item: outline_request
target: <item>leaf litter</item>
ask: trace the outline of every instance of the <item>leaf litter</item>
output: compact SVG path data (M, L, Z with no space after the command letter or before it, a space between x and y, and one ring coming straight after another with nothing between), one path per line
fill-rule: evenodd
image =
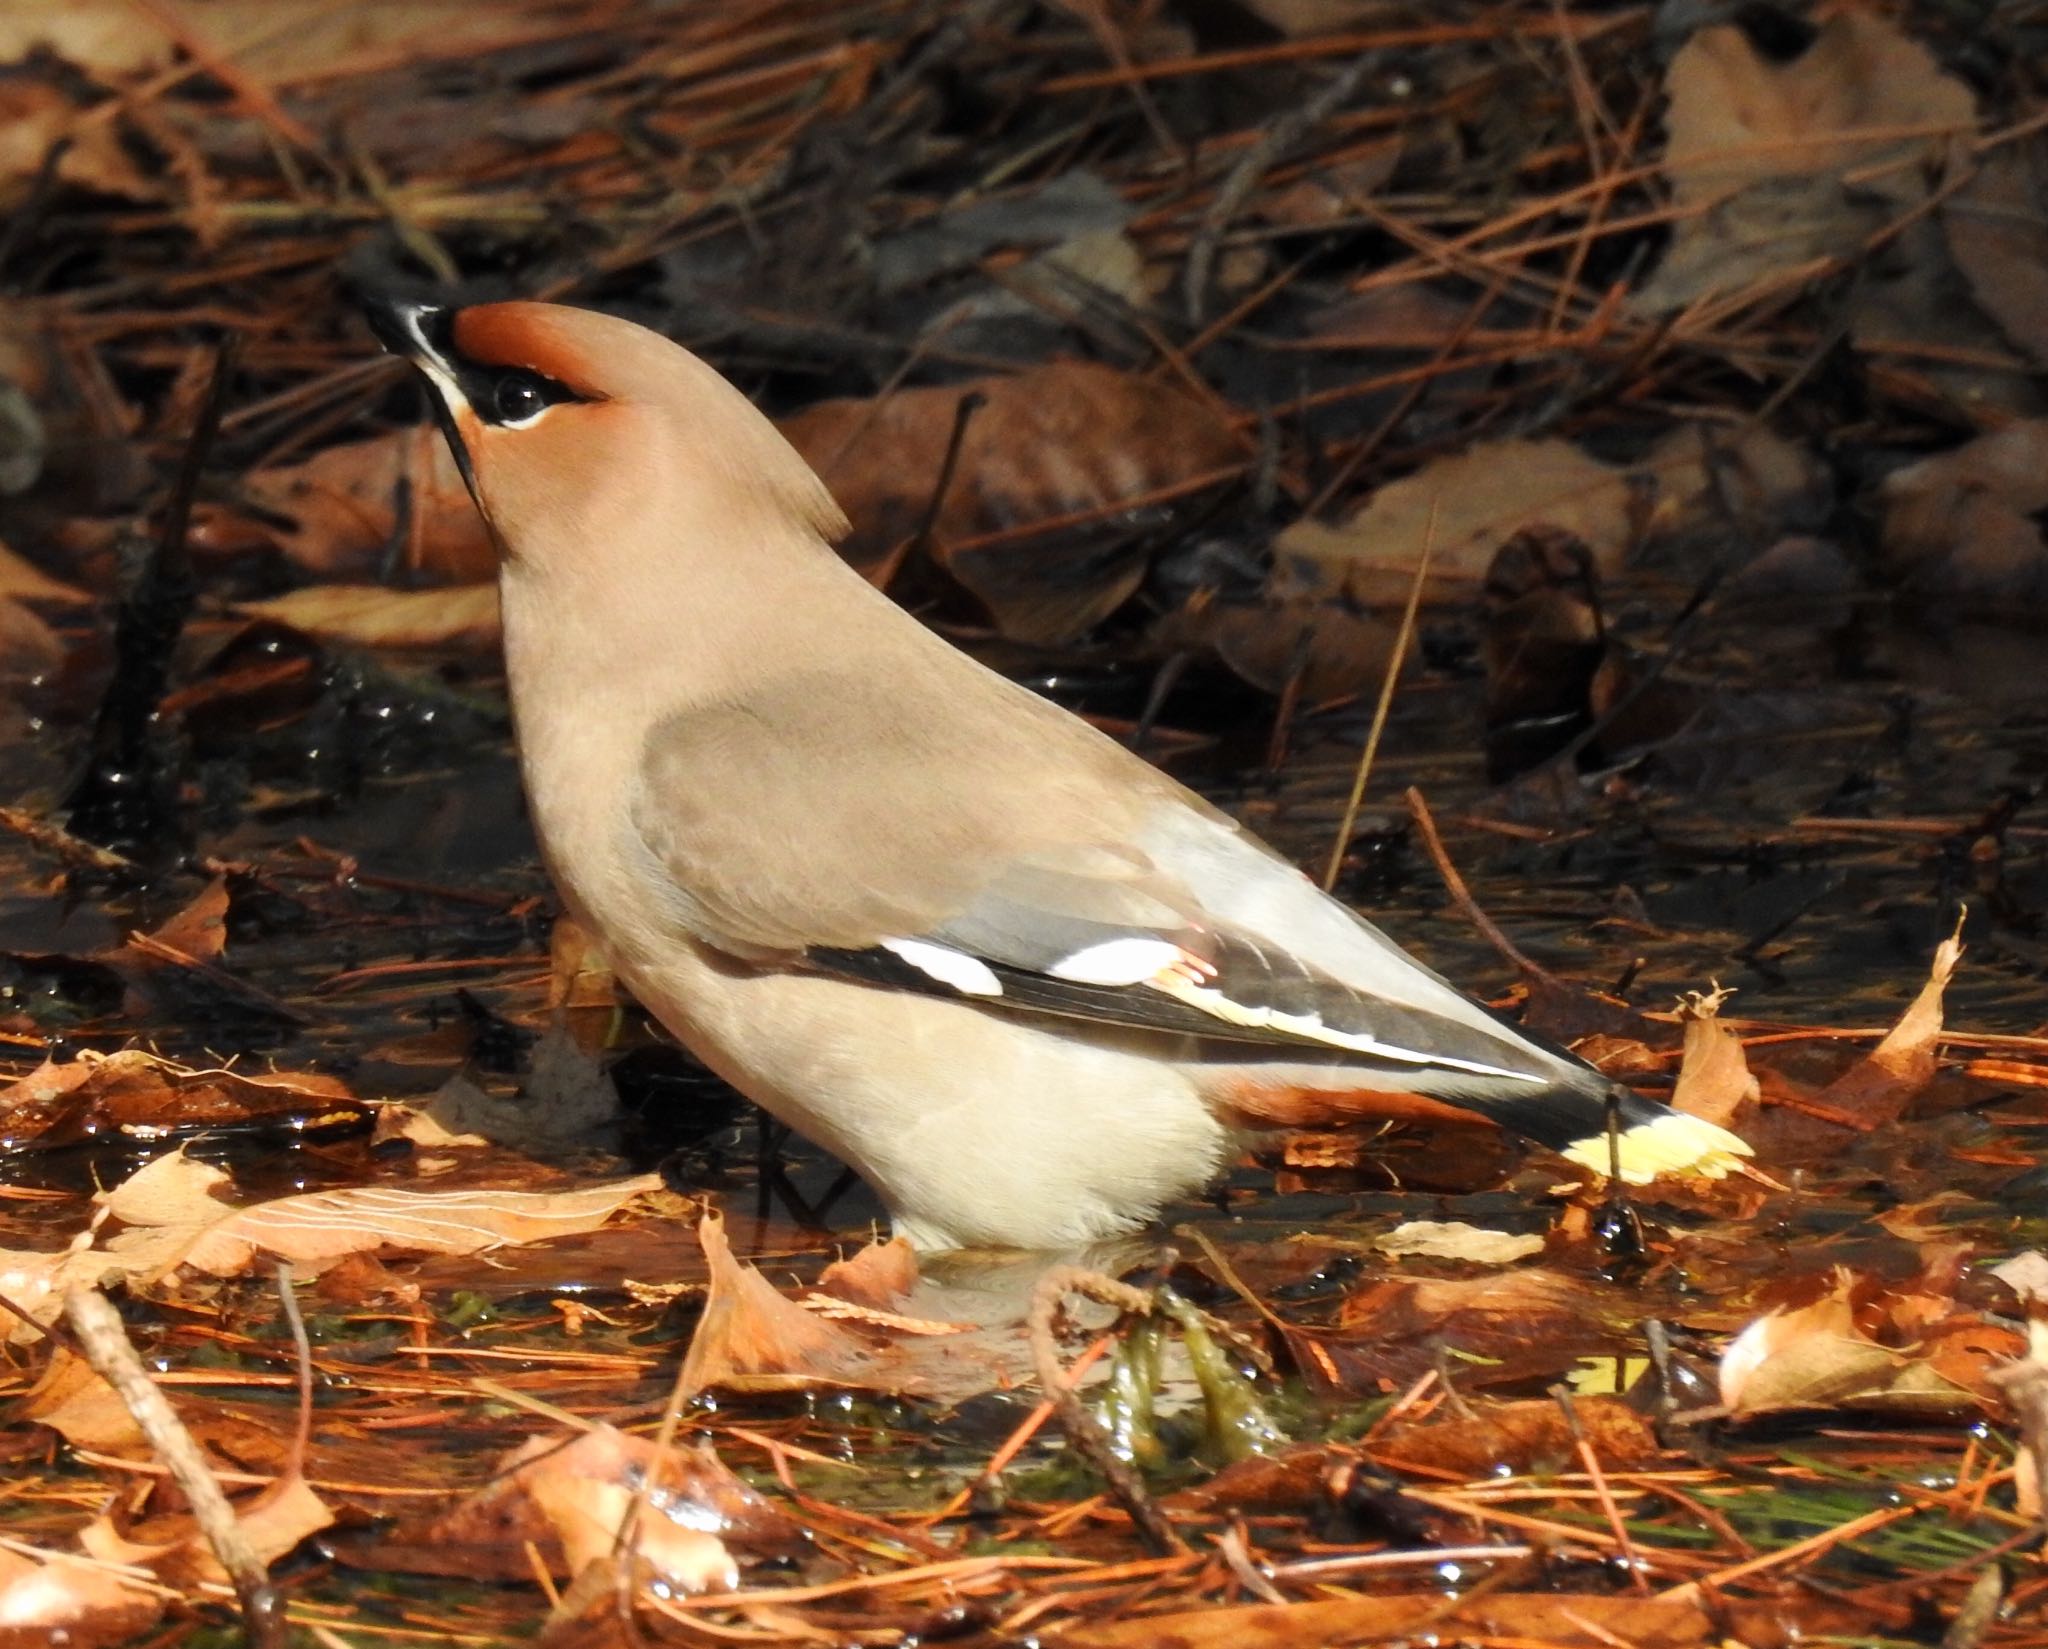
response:
M0 1642L183 1640L250 1605L135 1415L65 1326L76 1290L105 1290L302 1632L618 1642L620 1598L655 1641L1307 1642L1449 1635L1553 1644L1904 1637L2019 1643L2043 1592L2043 916L2039 326L2044 166L2030 20L1906 7L1388 9L1364 4L752 8L152 5L28 5L0 25L12 138L0 150L12 310L0 339L0 1119L0 1293L10 1312ZM1505 968L1419 860L1406 818L1369 807L1342 852L1340 888L1441 968L1631 1081L1752 1139L1756 1177L1647 1190L1626 1205L1473 1127L1302 1130L1258 1142L1205 1207L1085 1259L1087 1286L1040 1310L1041 1262L867 1245L874 1206L657 1040L552 915L520 816L496 663L492 549L417 398L352 323L340 280L454 275L609 305L674 331L754 392L841 493L854 563L953 637L1145 745L1305 863L1328 855L1375 690L1399 650L1402 681L1368 796L1426 791L1469 894L1516 946ZM143 680L119 782L183 837L86 840L62 805L102 701ZM193 603L139 678L116 663L112 609L177 511ZM225 329L247 334L220 432L189 492L174 479ZM1417 642L1396 621L1433 533Z

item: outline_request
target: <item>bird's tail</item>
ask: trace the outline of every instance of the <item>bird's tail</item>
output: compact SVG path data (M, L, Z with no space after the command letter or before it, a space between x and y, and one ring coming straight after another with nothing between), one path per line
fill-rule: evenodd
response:
M1616 1171L1626 1184L1645 1184L1662 1176L1687 1173L1718 1179L1739 1168L1753 1153L1743 1140L1720 1126L1643 1097L1588 1068L1556 1086L1525 1093L1490 1092L1479 1109L1502 1126L1604 1176Z

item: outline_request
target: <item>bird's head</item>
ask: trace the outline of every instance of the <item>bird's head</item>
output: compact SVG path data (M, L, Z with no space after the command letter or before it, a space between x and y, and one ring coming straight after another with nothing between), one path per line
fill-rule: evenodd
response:
M612 315L536 302L500 302L457 307L379 298L365 305L372 328L388 349L411 360L431 383L440 421L471 492L510 561L544 568L551 560L600 558L607 544L643 555L670 541L757 534L769 522L830 542L845 531L844 518L820 481L752 404L705 363L662 335Z

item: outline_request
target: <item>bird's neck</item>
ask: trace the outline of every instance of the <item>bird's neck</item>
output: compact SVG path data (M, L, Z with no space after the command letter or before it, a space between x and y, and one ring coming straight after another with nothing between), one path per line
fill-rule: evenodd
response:
M637 781L646 730L691 706L743 702L780 668L812 667L834 658L858 668L875 654L873 629L904 622L901 614L820 544L814 553L760 554L757 541L689 564L607 566L600 551L573 566L540 567L509 559L500 575L506 664L522 764L545 844L553 858L571 833L607 828ZM588 807L593 816L570 818L565 811Z

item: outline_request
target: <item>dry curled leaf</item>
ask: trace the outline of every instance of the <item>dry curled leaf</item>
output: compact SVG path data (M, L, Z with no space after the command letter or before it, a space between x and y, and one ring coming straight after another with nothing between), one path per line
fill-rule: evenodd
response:
M1728 1128L1753 1113L1760 1097L1759 1082L1749 1070L1740 1039L1718 1020L1718 1010L1730 993L1717 986L1709 993L1690 992L1678 1007L1684 1030L1683 1057L1670 1102L1673 1108Z
M1635 465L1610 465L1560 438L1483 440L1382 488L1341 524L1298 521L1277 538L1274 594L1343 594L1367 607L1398 607L1405 601L1426 541L1432 546L1424 601L1462 603L1476 598L1497 553L1519 534L1541 527L1584 546L1592 573L1610 576L1645 542L1673 537L1729 511L1762 536L1773 518L1796 506L1814 487L1817 473L1810 457L1761 428L1728 440L1694 425L1679 425Z
M496 583L480 583L425 590L402 590L370 585L320 585L241 605L242 613L268 619L321 639L370 648L447 648L482 652L498 645L502 632Z
M129 1408L110 1383L81 1356L58 1344L38 1381L22 1401L15 1415L19 1420L32 1421L55 1430L74 1447L146 1458L150 1449Z
M262 1254L281 1259L312 1273L350 1253L389 1252L469 1254L591 1230L601 1225L635 1196L659 1188L658 1177L646 1176L558 1192L495 1190L406 1191L372 1185L286 1197L240 1209L226 1208L212 1196L227 1176L174 1152L153 1161L103 1197L104 1211L129 1227L105 1246L116 1260L160 1274L183 1265L216 1276L240 1275Z
M1938 944L1926 983L1889 1033L1871 1052L1827 1086L1817 1097L1823 1105L1851 1115L1867 1126L1893 1122L1936 1074L1937 1050L1943 1024L1943 996L1963 952L1960 917L1954 934Z
M1929 162L1973 126L1976 102L1964 82L1942 72L1933 54L1874 11L1842 10L1825 21L1802 51L1784 61L1765 54L1738 25L1703 28L1675 54L1666 77L1668 138L1663 166L1678 217L1664 259L1633 301L1644 311L1664 314L1712 294L1732 294L1834 258L1859 254L1871 235L1929 194Z
M2048 419L2021 420L1956 448L1907 465L1888 475L1878 491L1883 512L1882 547L1888 571L1907 586L1929 594L2033 602L2048 599L2048 551L2039 524L2040 512L2048 508Z
M1245 449L1220 411L1181 389L1091 363L1063 359L1011 376L896 392L878 400L825 401L781 422L782 432L829 485L854 524L841 550L858 567L882 566L917 531L932 503L963 395L978 394L983 402L967 424L952 482L934 524L932 550L939 563L986 606L1006 636L1048 643L1071 639L1117 608L1135 589L1145 570L1143 556L1117 548L1130 532L1115 507L1229 472L1242 463ZM1095 516L1088 527L1060 530L1060 517Z
M497 559L489 532L470 497L446 441L436 426L424 423L365 440L327 448L302 463L252 472L242 484L249 501L291 523L281 538L284 551L296 565L323 576L358 580L375 575L395 555L411 572L439 583L468 584L494 577Z
M1376 1249L1391 1256L1415 1256L1460 1260L1483 1265L1507 1265L1541 1252L1546 1244L1540 1234L1506 1232L1481 1228L1462 1221L1407 1221L1373 1241Z
M1829 1293L1809 1304L1764 1315L1747 1325L1725 1349L1717 1374L1722 1403L1732 1414L1747 1415L1790 1409L1830 1409L1933 1414L1967 1413L1988 1403L1988 1372L2020 1348L2019 1336L1955 1309L1952 1301L1908 1289L1875 1296L1846 1271L1838 1270Z
M127 1642L157 1622L164 1610L167 1595L143 1578L96 1558L9 1546L0 1549L0 1649L50 1649L54 1644L79 1649Z
M915 1253L906 1238L900 1237L870 1243L851 1256L832 1262L821 1274L818 1287L823 1292L850 1303L886 1311L899 1306L918 1284L919 1270Z
M167 1582L180 1585L225 1584L229 1577L190 1514L181 1512L123 1532L104 1514L80 1532L80 1543L89 1554L107 1562L147 1567ZM334 1514L296 1471L290 1471L234 1506L235 1518L250 1549L266 1565L286 1556L308 1537L334 1524Z
M138 1048L107 1055L89 1051L63 1064L47 1061L0 1091L0 1113L13 1140L41 1139L48 1144L122 1131L155 1130L148 1138L162 1138L162 1129L238 1122L266 1117L290 1121L299 1127L361 1115L365 1107L340 1080L322 1073L198 1068L167 1061Z
M689 1346L678 1392L684 1398L715 1387L738 1389L788 1389L857 1379L870 1361L865 1345L845 1330L822 1320L779 1293L758 1270L735 1259L725 1234L722 1215L709 1210L698 1225L698 1236L710 1271L709 1294Z

